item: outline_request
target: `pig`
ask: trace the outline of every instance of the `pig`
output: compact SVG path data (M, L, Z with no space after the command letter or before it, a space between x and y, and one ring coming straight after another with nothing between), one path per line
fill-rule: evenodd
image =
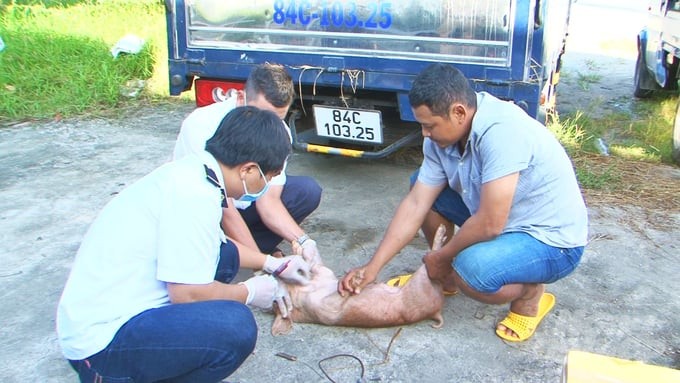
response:
M313 323L334 326L360 327L365 328L388 327L414 323L427 319L434 319L433 327L438 328L443 325L442 309L444 301L443 289L439 282L430 280L423 264L403 287L395 287L382 283L373 283L363 288L360 294L343 297L337 292L338 280L333 271L323 265L321 259L308 260L311 266L311 282L307 285L287 285L293 306L287 318L283 318L277 309L271 332L274 336L288 334L292 329L293 323ZM433 243L433 249L440 248L445 239L445 229L443 225L438 228Z

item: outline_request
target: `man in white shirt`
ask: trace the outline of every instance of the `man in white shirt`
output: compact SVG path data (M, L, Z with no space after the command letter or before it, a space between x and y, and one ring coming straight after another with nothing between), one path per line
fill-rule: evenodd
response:
M276 277L292 283L308 283L309 267L300 256L274 258L227 239L219 224L226 198L254 200L265 191L271 178L280 172L291 150L290 142L275 114L252 107L241 107L229 113L203 152L164 165L132 184L112 199L98 215L83 239L58 306L57 329L61 350L83 382L159 382L217 382L233 373L253 351L257 336L257 325L247 305L270 310L274 301L285 312L291 308L285 287ZM239 284L228 284L240 265L248 268L261 269L272 274L256 276ZM270 139L265 143L256 138L264 135Z
M229 236L246 245L266 253L281 255L277 246L283 239L290 242L297 241L302 247L305 259L313 259L318 253L316 242L310 238L299 225L303 220L317 208L320 202L322 189L313 178L305 176L295 176L285 175L285 164L283 171L271 181L268 191L254 204L229 200L228 204L237 209L224 209L223 224ZM177 160L190 153L201 153L204 149L205 143L212 135L222 119L227 113L236 107L244 105L253 106L274 112L283 120L287 114L295 94L292 79L283 66L267 63L258 66L251 72L246 82L244 91L233 91L227 100L195 109L183 122L173 153L173 159ZM290 139L290 129L284 124Z

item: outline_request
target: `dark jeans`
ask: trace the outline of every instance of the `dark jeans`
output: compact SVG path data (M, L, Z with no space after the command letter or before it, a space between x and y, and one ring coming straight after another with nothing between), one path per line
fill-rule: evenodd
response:
M244 304L234 301L214 300L183 304L174 304L144 311L131 319L118 331L110 344L102 351L81 361L70 361L73 368L78 372L81 382L96 383L141 382L193 383L218 382L232 374L254 350L257 337L257 326L251 311ZM235 276L238 269L238 252L232 242L222 245L216 279L227 283Z
M313 178L305 176L293 176L287 175L286 183L284 186L281 197L282 202L295 221L299 224L318 207L321 199L322 189ZM282 240L280 236L271 231L262 221L256 209L257 201L248 208L240 211L258 246L261 252L269 254L275 250L275 249Z
M468 208L464 203L461 196L454 190L447 186L440 194L433 204L432 209L460 227L471 215ZM410 187L413 187L417 179L420 170L416 170L410 177Z

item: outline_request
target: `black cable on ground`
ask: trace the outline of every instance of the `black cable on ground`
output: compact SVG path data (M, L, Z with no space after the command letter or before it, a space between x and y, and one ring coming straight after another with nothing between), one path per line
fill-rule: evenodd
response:
M322 365L323 362L340 357L348 357L354 359L360 363L361 372L358 382L363 382L364 379L365 369L363 362L357 357L353 355L349 354L337 354L332 356L322 359L318 362L318 366L327 379L333 383L336 383L326 372Z

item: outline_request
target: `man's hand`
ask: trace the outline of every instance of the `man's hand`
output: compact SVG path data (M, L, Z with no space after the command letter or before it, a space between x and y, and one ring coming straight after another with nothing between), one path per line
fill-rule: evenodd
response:
M275 278L270 275L261 275L249 279L241 283L247 287L248 293L245 304L267 310L271 309L279 291L279 283Z
M361 267L352 269L348 272L338 284L338 293L344 297L349 293L353 294L359 294L362 288L375 281L377 273L372 271L366 265Z
M278 258L267 255L265 263L263 267L264 271L271 274L287 283L305 285L309 283L311 278L310 266L302 256L294 255Z
M311 265L315 264L320 263L320 255L317 246L316 241L311 239L307 239L309 240L304 241L301 247L301 253L304 259Z
M448 279L453 269L451 265L451 262L444 257L442 257L440 252L435 251L431 251L426 254L423 258L423 263L425 264L428 275L430 279L438 281L444 285L447 285Z

